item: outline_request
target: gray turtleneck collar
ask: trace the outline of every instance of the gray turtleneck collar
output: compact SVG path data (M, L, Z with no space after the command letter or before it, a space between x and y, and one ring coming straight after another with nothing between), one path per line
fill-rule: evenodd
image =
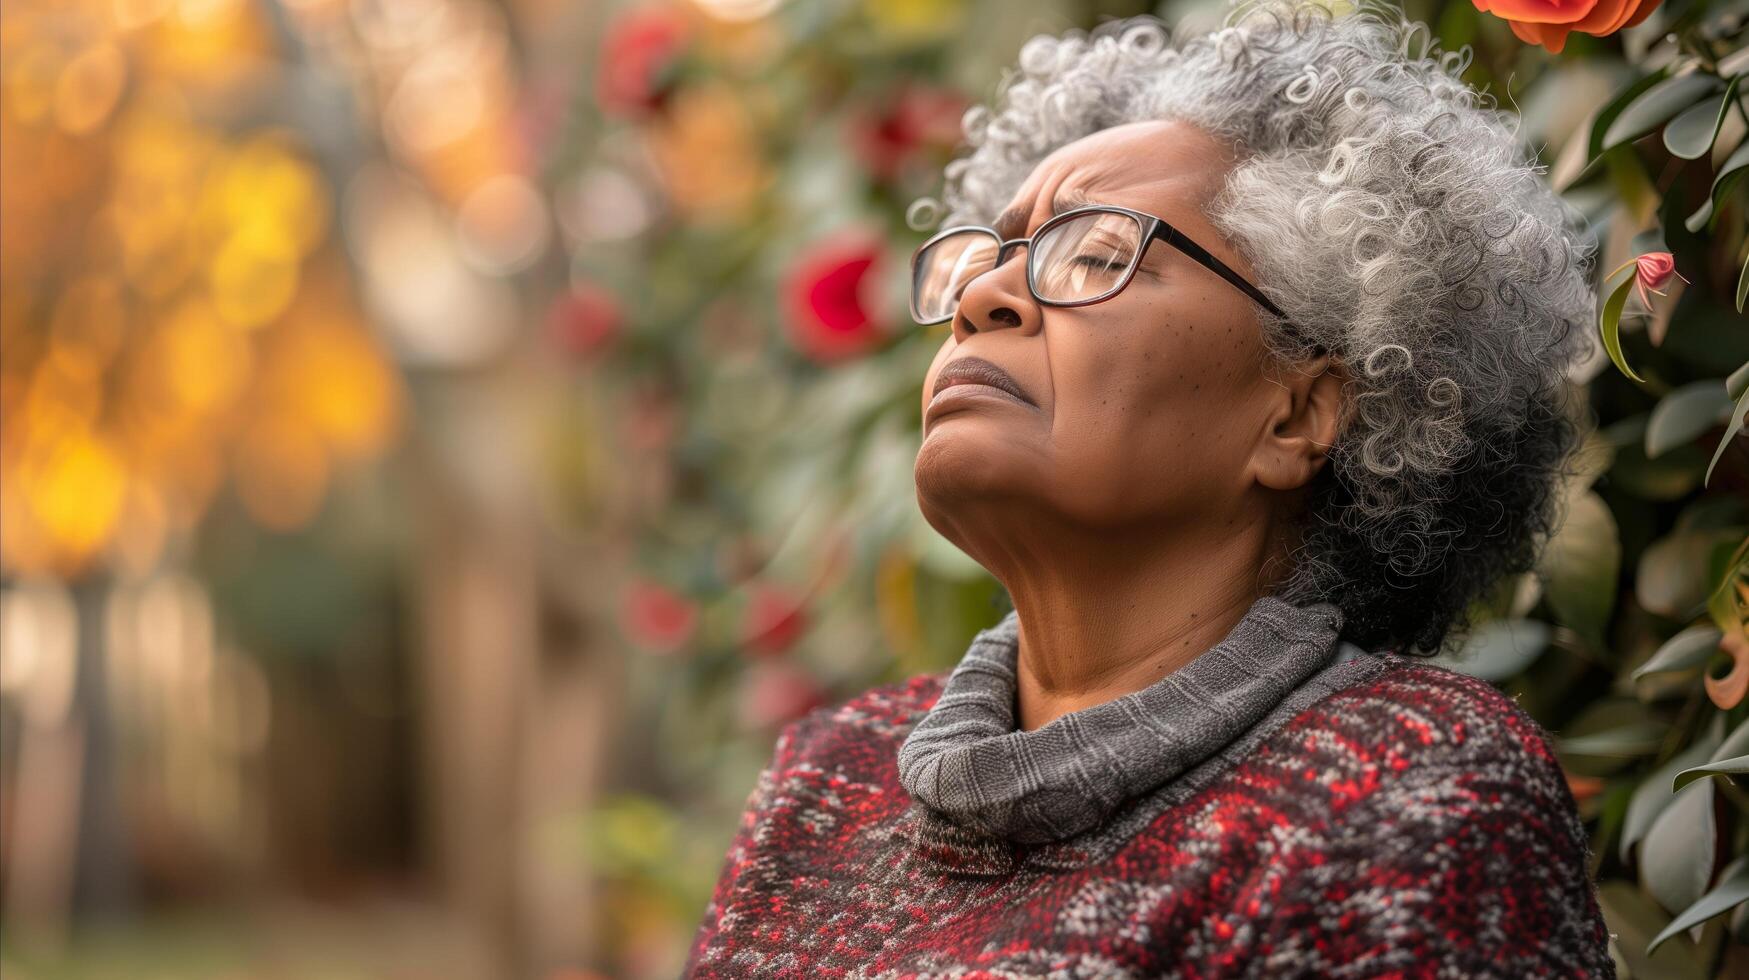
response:
M904 741L897 756L900 782L917 801L963 827L1024 844L1062 840L1096 826L1123 802L1171 781L1232 743L1322 668L1363 651L1339 640L1343 612L1330 602L1299 607L1273 596L1262 596L1219 644L1149 687L1094 706L1068 713L1033 731L1019 731L1015 722L1019 615L1011 611L994 627L981 631L947 679L939 698Z

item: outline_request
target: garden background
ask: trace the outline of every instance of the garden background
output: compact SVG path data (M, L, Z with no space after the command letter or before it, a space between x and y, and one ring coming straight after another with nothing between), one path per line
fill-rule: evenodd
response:
M1223 3L1105 0L8 0L0 13L0 964L7 977L669 978L678 972L747 794L785 722L875 684L949 667L1006 608L998 584L922 522L911 481L922 376L947 327L917 328L904 312L906 259L928 232L911 202L937 192L967 105L986 99L1026 38L1143 11L1204 31L1226 14ZM1749 754L1749 573L1743 546L1749 526L1749 322L1743 310L1749 163L1745 3L1667 0L1625 31L1541 47L1469 2L1410 1L1447 51L1470 46L1466 77L1522 116L1522 136L1598 235L1598 298L1612 351L1574 374L1599 422L1542 567L1483 604L1456 665L1501 684L1551 731L1586 819L1623 975L1690 978L1749 968L1749 792L1733 780Z

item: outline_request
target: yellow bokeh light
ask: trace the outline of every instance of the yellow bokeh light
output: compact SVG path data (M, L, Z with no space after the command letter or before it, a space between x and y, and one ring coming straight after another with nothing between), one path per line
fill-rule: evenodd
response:
M396 377L376 352L369 340L358 331L331 324L325 324L304 330L296 352L288 357L288 373L294 378L297 403L302 415L324 436L336 456L355 460L381 452L398 428L400 417L399 385Z
M248 341L225 327L205 304L192 301L183 305L167 320L156 339L155 351L159 359L154 371L167 382L168 393L187 415L208 416L228 411L245 387L251 374L253 357Z
M130 574L150 574L173 537L191 534L230 474L250 515L272 528L293 528L317 513L337 460L359 460L381 452L399 431L404 399L400 379L361 319L344 264L330 242L332 201L327 181L291 131L244 124L236 110L276 81L278 56L261 7L250 0L22 0L0 13L0 158L7 177L0 189L0 539L0 566L8 572L71 577L101 565ZM504 172L514 149L504 121L510 91L501 53L481 59L477 84L489 111L441 160L410 162L441 174L457 201L489 175ZM299 18L317 10L307 2L295 5Z
M184 0L141 32L152 73L194 87L216 92L241 86L251 74L265 70L270 66L271 42L257 4L242 0Z
M62 58L56 46L45 40L28 45L23 51L8 59L3 69L6 103L11 112L22 124L35 124L47 119L54 109L56 87L62 66Z
M119 122L114 139L115 183L111 193L110 217L123 246L124 266L130 285L150 298L163 298L180 288L195 265L197 243L188 240L190 221L204 177L221 148L218 135L189 121L185 102L175 92L156 88Z
M92 424L97 414L100 394L86 377L65 371L53 359L45 359L36 366L23 401L22 435L19 450L25 460L39 461L51 454L59 443L75 438Z
M174 6L176 0L112 0L111 12L115 25L122 30L135 30L146 26L160 19Z
M943 36L959 29L964 18L965 8L964 0L865 0L864 6L872 21L889 34L904 40L918 40Z
M78 569L108 539L120 514L128 474L120 457L106 439L95 433L85 432L64 435L42 461L27 463L20 473L24 494L36 523L41 526L56 546L56 563L65 573Z
M230 159L211 187L227 224L233 231L259 236L286 239L300 256L308 254L321 240L326 231L329 201L313 166L294 152L282 136L263 134L251 138Z
M77 56L62 70L56 83L54 95L54 110L57 123L63 130L75 134L85 134L102 125L116 105L126 81L127 63L121 49L111 42L105 41L94 45Z
M214 307L227 322L244 329L253 329L265 325L284 311L297 291L300 259L296 247L283 227L255 222L239 229L213 255L207 272Z

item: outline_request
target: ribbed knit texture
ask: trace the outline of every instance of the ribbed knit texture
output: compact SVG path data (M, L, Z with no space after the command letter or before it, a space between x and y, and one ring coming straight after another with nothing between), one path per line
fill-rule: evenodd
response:
M1222 641L1145 689L1062 716L1033 731L1017 730L1018 613L1010 612L996 627L980 632L948 679L939 700L902 746L898 756L899 779L912 796L964 826L1029 844L1070 837L1100 822L1123 801L1158 786L1209 757L1256 724L1290 692L1335 658L1342 613L1331 603L1300 608L1270 595L1258 598Z
M1122 803L1081 832L1035 844L991 833L913 797L899 778L899 749L944 696L951 674L922 675L880 687L786 725L749 798L684 968L688 977L826 978L1461 977L1614 977L1607 935L1586 868L1588 844L1565 780L1537 723L1488 683L1410 658L1362 653L1318 668L1233 741ZM1104 810L1109 792L1088 805Z

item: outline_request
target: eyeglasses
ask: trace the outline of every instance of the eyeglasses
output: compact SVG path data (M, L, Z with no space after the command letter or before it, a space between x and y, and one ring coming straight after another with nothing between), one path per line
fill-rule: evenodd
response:
M1256 287L1160 217L1118 206L1098 204L1068 210L1044 222L1031 237L1004 241L995 229L979 225L958 226L942 231L917 248L912 257L911 314L923 326L951 320L966 288L974 278L998 266L1011 248L1028 245L1027 286L1040 304L1062 307L1086 306L1113 298L1129 284L1147 247L1157 240L1164 241L1228 281L1273 314L1287 321L1286 315Z

